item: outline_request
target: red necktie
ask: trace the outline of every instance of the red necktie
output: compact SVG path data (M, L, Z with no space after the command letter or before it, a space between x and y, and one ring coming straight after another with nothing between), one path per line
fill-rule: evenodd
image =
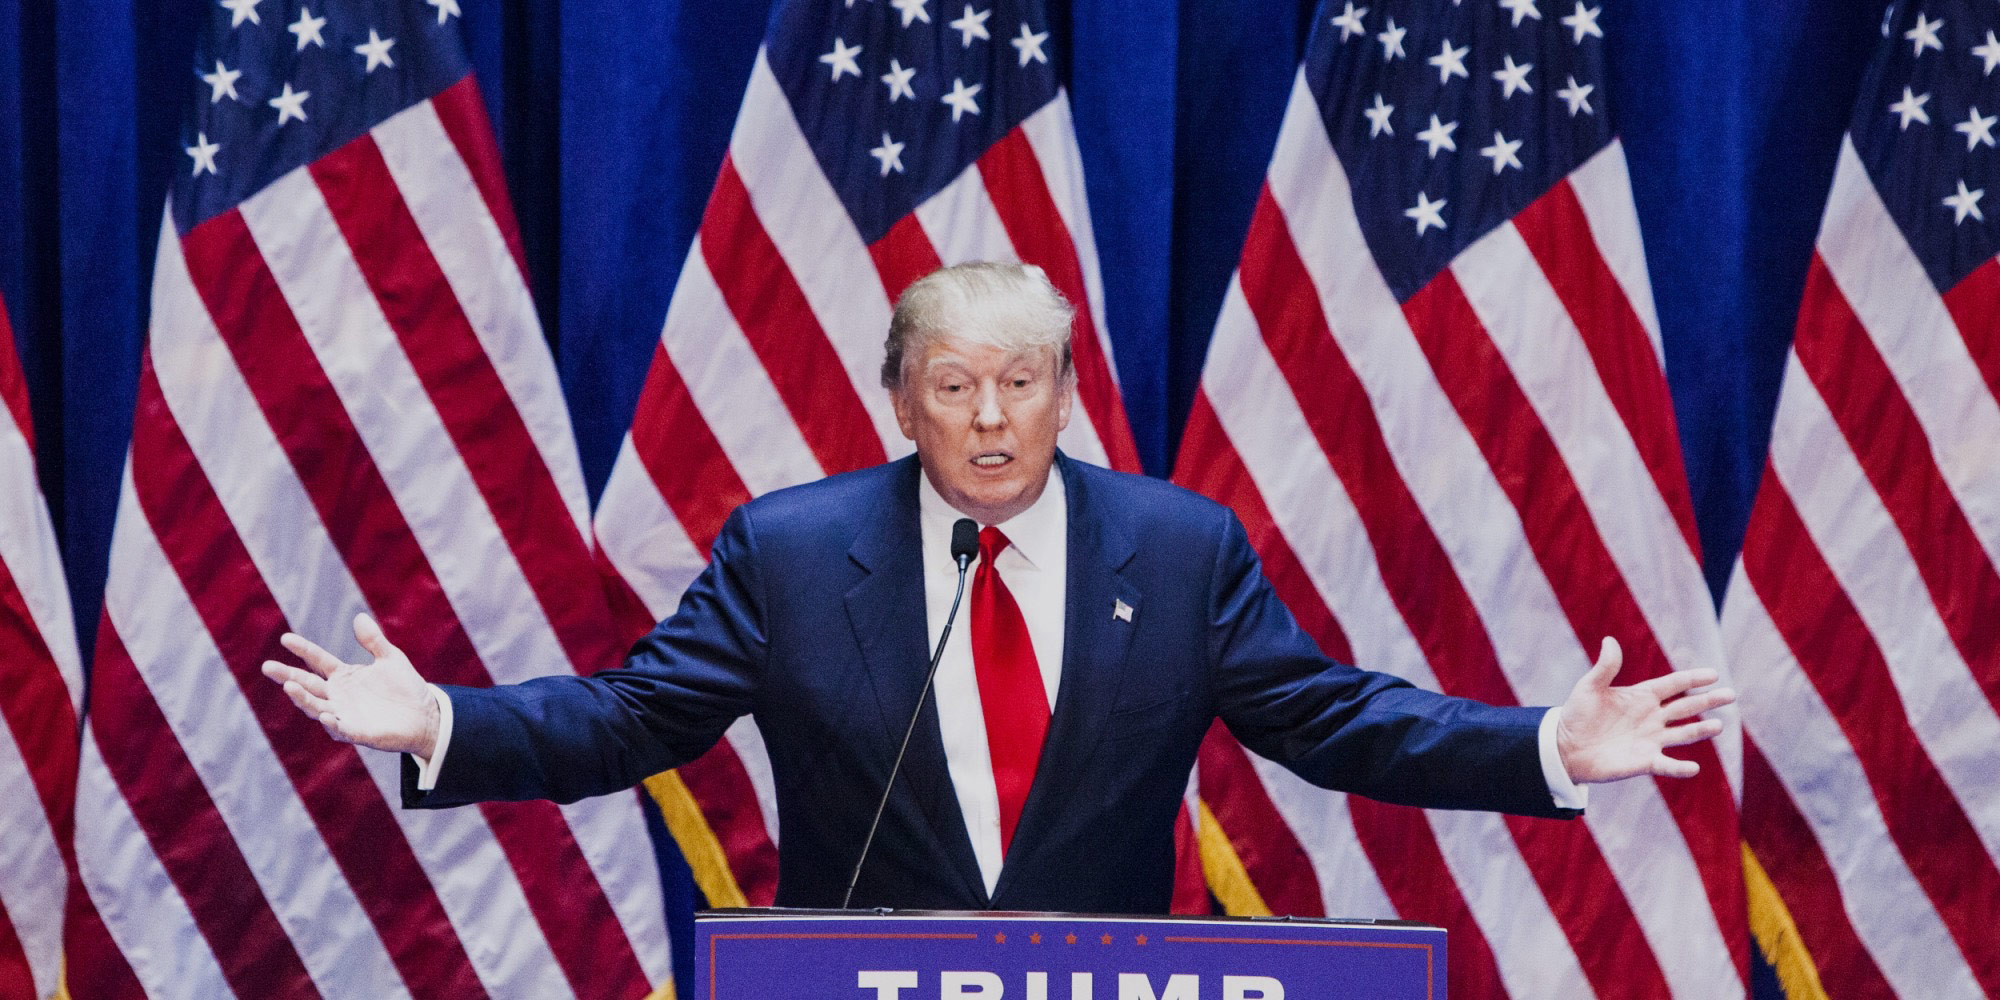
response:
M1010 542L996 527L985 527L980 534L980 560L973 583L971 638L976 677L998 795L1003 855L1010 843L1035 775L1050 716L1044 685L1023 615L993 564Z

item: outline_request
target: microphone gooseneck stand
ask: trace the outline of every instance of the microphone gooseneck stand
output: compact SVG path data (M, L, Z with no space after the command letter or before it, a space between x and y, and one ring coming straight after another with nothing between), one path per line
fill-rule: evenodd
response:
M862 847L840 908L849 909L854 891L878 828L910 741L930 691L964 591L967 571L972 558L978 551L978 525L969 518L962 518L954 522L950 550L958 570L956 592L929 666L916 708L909 722Z

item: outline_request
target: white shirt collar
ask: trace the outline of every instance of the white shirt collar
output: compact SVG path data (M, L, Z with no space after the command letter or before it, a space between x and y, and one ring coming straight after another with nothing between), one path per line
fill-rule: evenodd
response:
M1066 490L1060 469L1052 467L1041 496L1027 509L997 526L1008 539L1011 547L1032 566L1038 569L1048 568L1054 547L1066 544ZM950 506L929 480L928 472L920 474L919 500L920 516L936 537L949 538L952 524L966 515Z

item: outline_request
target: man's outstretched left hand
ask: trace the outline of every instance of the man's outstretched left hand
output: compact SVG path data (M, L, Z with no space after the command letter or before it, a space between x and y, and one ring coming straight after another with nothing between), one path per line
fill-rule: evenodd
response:
M1666 756L1665 749L1711 739L1724 728L1721 720L1699 718L1703 713L1735 703L1735 692L1727 687L1688 693L1715 684L1720 678L1716 670L1706 668L1674 672L1629 686L1616 687L1611 684L1622 666L1622 651L1614 638L1605 638L1596 664L1577 682L1561 709L1555 738L1562 763L1573 782L1602 783L1642 775L1684 778L1698 774L1699 764Z

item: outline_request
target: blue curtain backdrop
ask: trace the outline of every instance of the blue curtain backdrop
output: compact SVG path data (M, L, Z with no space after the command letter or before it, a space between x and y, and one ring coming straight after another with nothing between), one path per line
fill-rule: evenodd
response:
M1861 68L1877 36L1884 0L1600 0L1612 60L1611 107L1629 157L1711 587L1720 588L1735 557L1764 454L1778 382L1818 218ZM673 283L697 225L769 13L770 0L724 4L659 0L465 0L462 24L504 152L542 318L559 362L593 496L601 487L636 401ZM193 32L211 0L0 0L0 282L29 378L43 486L54 509L86 650L94 632L148 306L151 264L168 177L185 166L177 125L193 85ZM1107 289L1107 316L1139 449L1149 472L1167 474L1314 11L1307 0L1198 0L1145 4L1057 2L1075 47L1070 85Z

